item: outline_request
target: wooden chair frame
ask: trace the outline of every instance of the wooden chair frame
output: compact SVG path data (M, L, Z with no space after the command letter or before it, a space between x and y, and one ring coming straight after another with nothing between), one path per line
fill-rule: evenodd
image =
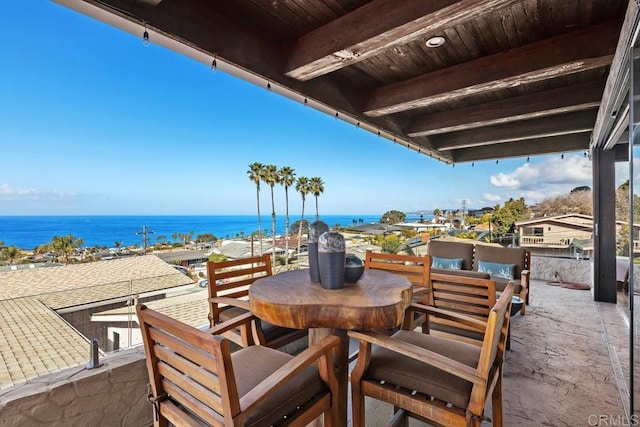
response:
M394 254L380 253L367 250L365 254L365 269L375 269L387 271L405 276L413 285L413 292L414 300L426 303L430 303L430 272L431 258L429 255L419 256Z
M443 337L455 339L477 345L482 345L482 338L475 338L483 335L484 329L458 321L455 316L449 316L451 312L474 318L486 323L489 315L496 302L496 289L494 280L455 275L451 275L436 273L431 273L430 277L431 283L431 306L426 309L420 309L419 312L426 312L426 318L422 325L422 333L433 333ZM413 330L412 325L403 323L403 330ZM404 316L409 319L414 316ZM408 312L414 311L409 307Z
M390 403L398 410L393 421L396 425L406 425L408 416L439 425L479 427L484 417L484 409L491 400L493 408L493 427L503 427L502 394L502 381L505 344L508 331L510 308L515 285L511 281L490 313L486 322L449 311L448 316L468 325L486 329L476 369L426 349L377 333L349 332L349 336L360 341L359 356L355 367L351 374L351 384L354 427L365 427L364 397L367 396ZM473 384L469 398L469 405L465 408L459 408L451 405L432 396L425 396L395 384L383 383L367 376L371 355L372 344L386 348L404 356L412 358L463 379ZM411 309L427 311L431 308L413 303Z
M154 425L165 427L170 424L180 425L244 426L251 415L272 395L279 392L282 386L309 366L318 365L320 375L327 388L289 416L283 425L304 426L323 414L325 425L337 426L338 415L337 408L338 385L333 364L339 339L333 336L327 337L290 360L243 396L239 396L231 356L229 341L219 335L255 320L251 313L246 313L206 331L199 330L139 304L137 311L146 353L146 364L150 380L150 391L149 400L154 404Z
M209 316L210 326L213 327L220 322L220 314L225 310L235 307L247 311L251 311L248 292L251 284L256 280L262 277L272 276L271 258L269 253L259 256L218 262L212 261L207 261ZM273 348L278 348L304 337L308 334L308 330L291 330L275 339L271 340L267 339L260 319L255 318L250 327L243 325L236 330L227 332L225 337L244 347L251 345L256 341L261 345Z
M380 253L367 250L365 254L365 269L373 269L382 270L398 274L407 277L412 284L412 301L427 304L432 304L430 284L431 282L430 275L431 257L428 255L420 256ZM414 317L406 316L404 320L408 327L414 328L425 322L425 316L420 314ZM354 352L350 357L350 360L354 359L358 352Z

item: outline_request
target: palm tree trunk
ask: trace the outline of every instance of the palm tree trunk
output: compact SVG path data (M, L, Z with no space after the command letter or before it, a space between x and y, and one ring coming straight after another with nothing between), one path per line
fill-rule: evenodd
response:
M285 219L285 270L289 271L288 270L288 260L289 238L289 223L288 200L288 188L289 187L285 186L285 204L286 208Z
M304 218L304 213L305 201L303 198L302 205L302 211L301 220L299 225L298 240L297 251L297 255L298 269L300 269L300 261L301 241L302 229Z
M274 195L273 190L274 186L272 184L270 187L271 192L272 210L272 240L273 244L272 247L272 267L275 273L276 259L275 251L276 245L276 232L275 234L276 226L276 217L275 212Z
M318 197L316 194L315 199L316 215L316 221L319 221L319 217L318 204Z
M262 237L261 220L260 208L259 195L259 187L257 187L257 202L258 222L258 231L259 243L260 255L263 255Z

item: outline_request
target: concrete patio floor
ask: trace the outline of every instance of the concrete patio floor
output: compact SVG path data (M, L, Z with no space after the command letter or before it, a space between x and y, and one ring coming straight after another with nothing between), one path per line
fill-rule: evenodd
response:
M624 408L628 405L628 397L623 401L621 395L627 393L628 373L628 331L622 310L615 304L594 302L590 291L574 290L548 285L542 281L531 281L531 301L525 316L518 314L512 318L512 333L511 350L507 352L504 373L504 417L506 426L554 426L627 425ZM367 398L367 427L385 426L392 416L392 407ZM425 426L421 422L410 420L410 426ZM489 421L482 425L492 425Z

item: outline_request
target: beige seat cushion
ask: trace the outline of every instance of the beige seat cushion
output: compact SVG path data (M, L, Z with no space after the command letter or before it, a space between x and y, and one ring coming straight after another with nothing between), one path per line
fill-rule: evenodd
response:
M462 408L467 407L472 386L471 383L440 370L426 365L420 362L377 346L373 346L370 366L364 378L369 379L383 380L393 384L431 396ZM410 343L435 352L469 366L476 368L480 353L480 347L469 344L410 331L398 331L392 337L402 341Z
M247 426L266 426L273 425L282 420L283 416L293 413L296 408L308 402L318 393L327 389L320 377L316 366L306 369L286 383L283 387L273 394L260 406L258 410L248 421ZM262 381L294 357L276 350L259 346L251 346L232 354L232 360L238 391L240 398Z

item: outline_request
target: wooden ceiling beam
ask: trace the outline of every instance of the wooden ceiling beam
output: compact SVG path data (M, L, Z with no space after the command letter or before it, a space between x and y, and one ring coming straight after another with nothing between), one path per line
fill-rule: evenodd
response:
M450 150L501 143L520 140L554 136L573 133L579 133L592 130L596 119L597 111L595 107L593 109L554 116L533 119L462 131L431 137L430 141L433 147L439 150Z
M587 150L589 146L591 132L573 134L508 142L502 144L498 144L468 148L456 150L452 152L452 160L457 163L475 161L507 158L508 157L521 157L548 154Z
M371 116L380 116L428 106L436 103L490 91L498 90L606 66L611 63L616 45L620 22L616 21L582 29L553 38L534 43L506 52L483 57L466 63L429 73L401 82L382 87L373 92L365 108L365 114Z
M366 59L396 45L405 44L419 37L435 35L440 31L496 11L517 2L514 0L445 0L435 1L409 0L401 2L394 0L375 0L301 37L297 42L289 58L285 74L290 77L304 81L324 75Z
M486 126L559 114L588 109L599 106L605 83L604 79L591 82L553 89L453 110L446 111L420 116L414 119L404 131L411 137L433 135Z

